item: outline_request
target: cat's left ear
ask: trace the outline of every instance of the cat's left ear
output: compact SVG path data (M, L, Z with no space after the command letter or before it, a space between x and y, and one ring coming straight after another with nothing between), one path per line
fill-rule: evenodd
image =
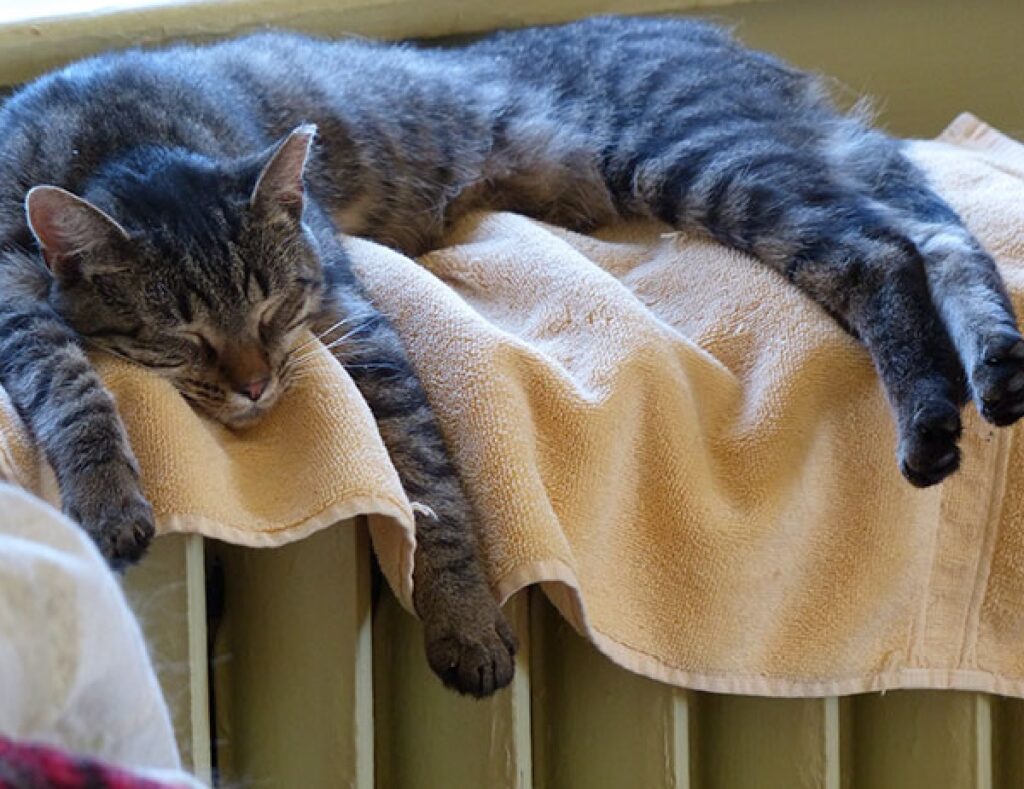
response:
M129 234L116 220L88 201L56 186L42 185L31 188L26 197L25 208L27 222L40 247L45 262L59 281L69 281L83 275L107 273L123 270L124 266L117 254L129 240Z
M316 125L306 124L295 129L269 153L270 157L260 174L250 197L250 206L272 213L281 212L296 223L301 219L305 196L303 176L316 132Z

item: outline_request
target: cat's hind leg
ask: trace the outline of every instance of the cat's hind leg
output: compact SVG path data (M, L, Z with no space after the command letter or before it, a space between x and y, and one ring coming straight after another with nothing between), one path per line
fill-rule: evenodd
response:
M905 156L902 145L877 132L842 129L840 141L833 147L839 166L860 178L869 194L913 242L921 254L931 295L963 364L977 408L987 420L999 426L1012 424L1024 414L1024 344L1006 289L993 259L965 226L954 210L931 188L925 175Z
M810 296L867 345L895 414L898 430L898 462L905 477L918 487L937 483L958 468L959 460L960 410L965 397L961 364L931 297L922 259L915 245L857 190L830 176L830 163L806 149L798 149L767 136L761 141L749 135L718 140L708 137L698 149L690 143L679 144L675 158L661 151L655 159L640 162L625 200L645 203L652 214L679 227L704 231L726 244L756 256Z

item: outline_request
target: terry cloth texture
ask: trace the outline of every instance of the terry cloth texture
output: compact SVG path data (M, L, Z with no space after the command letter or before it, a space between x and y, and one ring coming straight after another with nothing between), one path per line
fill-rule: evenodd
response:
M442 423L479 516L479 530L492 582L502 598L537 582L574 626L619 665L660 680L711 691L777 695L822 695L902 687L964 688L1024 696L1024 446L1019 429L994 430L967 409L961 472L937 488L916 491L897 472L893 421L866 351L782 278L744 255L655 223L625 223L586 237L510 214L477 214L456 224L443 248L416 262L367 241L350 241L353 258L376 303L395 320ZM323 353L313 373L256 428L235 434L198 418L166 383L115 360L97 359L120 404L163 530L190 531L259 547L287 542L355 513L367 513L383 569L406 606L411 598L411 512L364 404L341 368ZM964 115L936 140L912 144L911 153L998 260L1019 311L1024 301L1024 147ZM9 413L1 457L26 485L40 484L23 436Z

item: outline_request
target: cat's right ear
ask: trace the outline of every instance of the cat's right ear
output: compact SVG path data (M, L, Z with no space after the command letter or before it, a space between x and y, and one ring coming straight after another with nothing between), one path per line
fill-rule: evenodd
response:
M89 253L101 250L129 240L128 232L110 216L89 202L59 187L44 185L32 188L26 196L25 207L28 224L40 247L45 262L59 281L69 281L81 276L83 258ZM102 269L106 273L117 269L108 265Z
M303 177L317 129L314 124L305 124L295 129L283 140L271 149L267 162L260 173L250 196L250 206L264 211L269 215L278 214L294 222L301 220L305 196Z

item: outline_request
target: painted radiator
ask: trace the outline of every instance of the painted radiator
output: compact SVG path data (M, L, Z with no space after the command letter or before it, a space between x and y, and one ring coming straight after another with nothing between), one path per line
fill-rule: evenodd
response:
M223 785L289 789L360 787L444 789L480 788L611 789L976 789L1024 787L1024 701L960 692L908 691L824 699L767 699L688 692L632 675L610 663L570 629L537 590L517 596L507 608L521 641L517 678L510 689L483 703L460 698L444 690L425 665L419 625L374 578L364 528L345 524L283 549L259 550L211 544L177 536L160 541L153 559L128 576L129 590L149 634L187 758L201 774L209 769ZM213 589L208 631L205 586Z

